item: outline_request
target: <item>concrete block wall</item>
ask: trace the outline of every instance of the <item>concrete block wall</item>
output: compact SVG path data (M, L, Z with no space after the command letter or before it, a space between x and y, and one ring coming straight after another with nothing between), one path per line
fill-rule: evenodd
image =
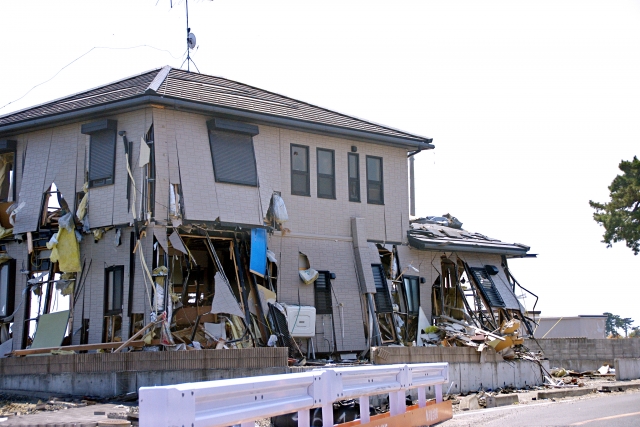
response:
M624 359L618 358L614 360L616 380L632 380L640 378L640 358L626 358Z
M640 357L640 339L615 339L555 338L552 339L525 340L525 345L533 351L537 351L541 349L552 367L561 367L578 371L595 370L604 365L613 366L615 359L634 358Z
M277 301L291 305L315 305L314 294L314 285L305 285L299 277L298 270L298 252L308 255L311 267L319 271L325 270L336 273L336 279L332 280L333 296L333 323L338 351L359 351L367 348L364 332L364 312L357 279L354 254L351 239L328 239L271 236L267 245L275 254L278 261ZM318 316L316 323L316 333L314 344L317 352L327 352L331 350L330 345L334 340L330 316ZM343 305L342 312L339 307L339 303ZM344 338L341 336L344 325Z

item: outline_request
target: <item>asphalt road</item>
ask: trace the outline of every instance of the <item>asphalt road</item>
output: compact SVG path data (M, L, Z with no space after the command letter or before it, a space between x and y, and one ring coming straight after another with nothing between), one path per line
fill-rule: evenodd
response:
M451 420L441 423L437 427L545 427L568 426L601 427L640 427L640 392L626 393L601 394L591 397L574 400L523 405L514 405L507 407L459 413Z

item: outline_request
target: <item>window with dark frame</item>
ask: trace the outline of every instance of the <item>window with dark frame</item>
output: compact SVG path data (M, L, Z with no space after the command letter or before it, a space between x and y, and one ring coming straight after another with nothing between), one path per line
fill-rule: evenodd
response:
M258 126L220 118L215 118L207 122L215 180L218 182L251 186L258 186L258 179L253 141L253 137L259 133Z
M406 306L407 314L418 315L419 311L420 301L420 278L416 276L403 275L403 291L406 302L407 308Z
M15 259L12 259L0 265L0 317L8 317L14 312L15 289L15 284L16 280L15 277L16 263Z
M348 153L348 187L349 201L356 202L360 202L360 184L359 161L359 154L355 153Z
M370 204L384 204L383 177L383 165L381 157L370 156L366 156L367 189L367 202Z
M11 140L0 140L0 202L12 202L16 200L15 171L16 147L18 142Z
M331 273L328 271L319 271L318 277L314 283L314 288L315 302L316 314L333 314L332 304L331 277Z
M491 277L483 267L469 267L469 270L474 281L491 307L505 307L505 304Z
M291 144L290 152L291 160L291 194L293 195L310 196L310 183L309 160L309 147L295 144Z
M81 129L81 133L90 135L89 160L89 187L96 187L114 184L116 147L116 143L117 121L106 119L82 125Z
M382 264L372 264L372 269L376 291L374 298L377 313L392 313L393 309L385 272Z
M317 148L317 197L322 198L335 199L335 151L327 149Z
M118 265L116 266L112 266L105 269L105 289L104 312L105 316L109 316L122 313L123 309L123 295L124 273L124 265Z

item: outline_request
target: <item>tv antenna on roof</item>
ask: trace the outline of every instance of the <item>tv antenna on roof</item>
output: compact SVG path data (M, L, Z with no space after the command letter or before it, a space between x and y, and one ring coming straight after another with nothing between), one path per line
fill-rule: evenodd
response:
M187 56L180 67L181 69L185 62L187 63L187 71L190 72L190 64L191 62L199 73L199 70L197 66L190 56L190 51L196 47L196 38L195 34L191 33L189 25L189 19L188 0L185 0L186 16L187 48Z

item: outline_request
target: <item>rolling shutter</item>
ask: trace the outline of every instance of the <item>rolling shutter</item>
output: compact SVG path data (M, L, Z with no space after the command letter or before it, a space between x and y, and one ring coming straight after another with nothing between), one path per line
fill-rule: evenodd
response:
M372 264L373 273L376 290L374 297L377 313L389 313L393 312L393 308L385 274L382 264Z
M331 290L330 273L326 271L320 271L318 277L314 283L316 314L333 314L332 305Z
M215 178L217 182L223 182L246 185L257 186L257 175L256 166L252 136L248 134L221 131L217 130L210 130L210 142Z
M476 267L469 267L475 282L489 304L493 307L505 307L505 303L497 290L495 285L490 276L484 268Z
M115 166L116 138L116 131L108 129L92 133L90 143L89 170L89 179L92 186L112 184Z

